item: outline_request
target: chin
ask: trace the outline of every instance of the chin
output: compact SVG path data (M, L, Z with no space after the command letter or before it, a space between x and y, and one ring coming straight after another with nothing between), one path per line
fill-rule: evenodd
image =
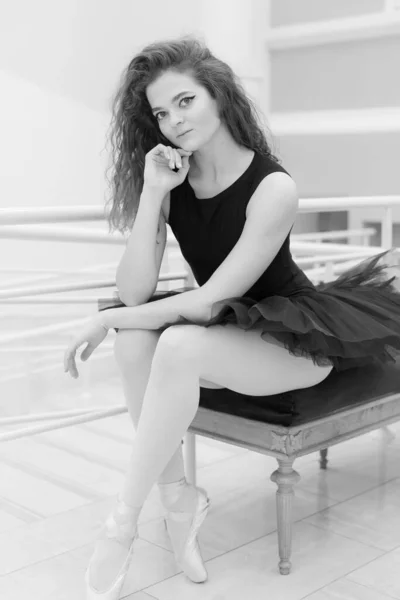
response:
M177 138L177 142L176 143L181 147L186 150L191 151L198 148L198 140L196 143L196 141L193 137L193 132L187 135L189 136L184 136L180 138Z
M182 147L186 149L189 149L190 146L193 146L193 142L188 138L186 140L186 136L181 137L183 138L178 138L177 141L178 144Z

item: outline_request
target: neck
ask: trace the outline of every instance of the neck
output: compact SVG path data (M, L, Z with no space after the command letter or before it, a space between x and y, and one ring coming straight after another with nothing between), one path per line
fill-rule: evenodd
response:
M218 183L228 176L232 173L242 169L243 165L247 164L250 159L254 154L252 150L238 145L230 136L218 133L206 144L194 152L190 159L190 178L195 179L206 180L211 183Z

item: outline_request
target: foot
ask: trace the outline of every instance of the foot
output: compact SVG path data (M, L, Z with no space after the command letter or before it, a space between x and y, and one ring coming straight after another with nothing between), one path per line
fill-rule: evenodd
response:
M129 549L117 542L112 540L99 540L96 544L95 549L89 564L89 577L91 586L98 592L103 592L111 588L122 569L129 553Z
M88 567L88 577L90 584L94 591L100 592L106 592L113 586L118 578L128 567L127 562L130 558L133 543L137 535L137 522L140 511L140 508L130 507L118 499L117 504L107 519L102 529L102 534L96 543L95 548Z
M165 521L171 544L177 563L191 581L198 583L206 581L207 573L201 555L197 537L198 531L208 512L209 502L206 491L202 489L187 483L184 478L177 482L165 485L159 485L161 498L163 505L168 510Z

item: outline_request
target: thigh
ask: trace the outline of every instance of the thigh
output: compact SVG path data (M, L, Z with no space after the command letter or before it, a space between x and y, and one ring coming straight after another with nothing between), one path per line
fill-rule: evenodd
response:
M254 395L269 395L312 386L324 381L334 366L319 366L314 364L311 358L303 357L296 357L290 354L283 345L271 337L266 340L261 337L261 330L244 330L233 324L211 326L207 328L195 325L184 325L172 326L170 333L166 340L170 342L169 350L186 360L185 356L192 355L202 379L243 394Z

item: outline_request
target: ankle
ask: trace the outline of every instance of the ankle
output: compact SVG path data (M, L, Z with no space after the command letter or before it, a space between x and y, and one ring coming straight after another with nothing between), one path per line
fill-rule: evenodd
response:
M193 508L197 499L197 492L195 486L187 482L186 478L184 477L177 481L165 484L158 484L161 501L164 507L169 510L183 512L190 512Z
M165 504L171 505L175 503L181 496L188 483L185 477L183 477L177 481L166 483L158 483L158 486L161 499Z
M137 525L140 512L142 507L134 507L129 505L118 495L117 501L107 519L105 523L105 534L108 539L114 539L123 543L131 541L135 536L137 532Z

